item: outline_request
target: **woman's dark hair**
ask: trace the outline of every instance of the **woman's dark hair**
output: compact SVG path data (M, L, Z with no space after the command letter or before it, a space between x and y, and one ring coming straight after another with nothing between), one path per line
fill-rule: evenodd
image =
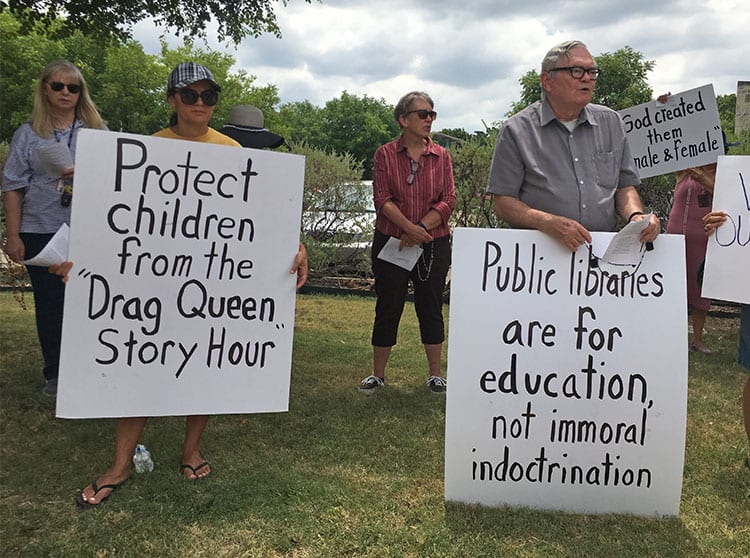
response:
M430 96L427 93L419 91L413 91L406 94L399 100L394 109L394 117L397 123L401 126L400 119L401 116L405 116L410 109L412 104L416 100L420 99L429 103L430 107L434 109L434 103Z

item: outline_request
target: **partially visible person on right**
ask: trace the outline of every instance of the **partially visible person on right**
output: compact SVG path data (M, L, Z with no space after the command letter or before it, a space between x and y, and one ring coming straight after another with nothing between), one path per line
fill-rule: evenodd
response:
M738 364L748 370L750 370L750 304L741 304L739 336ZM750 376L744 382L742 402L744 426L746 433L748 443L747 454L745 460L745 466L750 468ZM723 211L712 211L703 218L704 230L708 237L720 226L727 220L727 214Z
M699 278L705 257L708 238L704 232L703 218L711 211L717 164L712 163L696 167L691 167L677 172L673 201L669 216L666 232L670 234L679 234L684 235L686 263L687 300L691 315L692 334L689 350L709 355L712 351L703 343L703 333L706 319L712 300L701 296ZM661 94L657 99L661 103L667 103L671 93ZM724 155L728 152L729 145L723 130Z
M666 233L684 235L687 279L687 301L691 311L692 335L689 350L711 355L711 351L703 342L703 332L711 300L701 296L698 280L699 269L704 261L708 239L703 229L703 217L711 211L713 191L717 164L714 163L677 172L673 203L670 211Z

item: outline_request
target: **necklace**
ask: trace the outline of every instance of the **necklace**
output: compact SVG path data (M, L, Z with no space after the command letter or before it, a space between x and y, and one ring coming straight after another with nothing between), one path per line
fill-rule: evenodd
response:
M420 258L417 263L417 274L420 281L425 282L430 276L431 270L434 260L434 241L429 243L429 262L427 256L427 249L424 250ZM423 264L425 275L423 276L422 270L419 264Z

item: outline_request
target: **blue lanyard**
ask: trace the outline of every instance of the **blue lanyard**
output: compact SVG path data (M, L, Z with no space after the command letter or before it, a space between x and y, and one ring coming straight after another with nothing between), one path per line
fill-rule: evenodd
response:
M74 131L76 127L78 121L76 117L74 120L70 127L70 133L67 142L67 146L70 151L70 149ZM56 130L53 130L54 135L57 143L60 143L61 137L62 134Z

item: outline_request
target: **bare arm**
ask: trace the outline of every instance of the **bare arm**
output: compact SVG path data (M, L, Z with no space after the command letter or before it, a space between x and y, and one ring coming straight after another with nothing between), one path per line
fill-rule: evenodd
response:
M3 200L6 224L6 234L5 251L12 260L16 262L20 262L24 259L25 253L24 245L20 237L20 232L21 218L24 194L22 190L11 190L3 193Z
M494 195L495 212L498 218L517 228L536 229L552 237L572 251L576 250L583 242L591 242L591 236L588 230L576 221L562 216L556 215L532 208L515 197L510 196Z
M419 244L428 243L432 241L432 237L427 231L417 224L413 223L406 218L394 202L386 200L381 209L382 214L389 220L401 229L403 233L400 240L400 248L404 246L413 246ZM435 218L441 220L440 215L435 212ZM438 223L431 223L433 227ZM433 212L431 211L428 215L429 217Z
M618 188L615 194L615 205L618 212L624 220L639 221L648 217L643 214L643 206L639 195L634 185L622 188ZM642 243L649 242L653 242L661 231L661 224L658 218L651 213L649 225L642 231L640 239Z

